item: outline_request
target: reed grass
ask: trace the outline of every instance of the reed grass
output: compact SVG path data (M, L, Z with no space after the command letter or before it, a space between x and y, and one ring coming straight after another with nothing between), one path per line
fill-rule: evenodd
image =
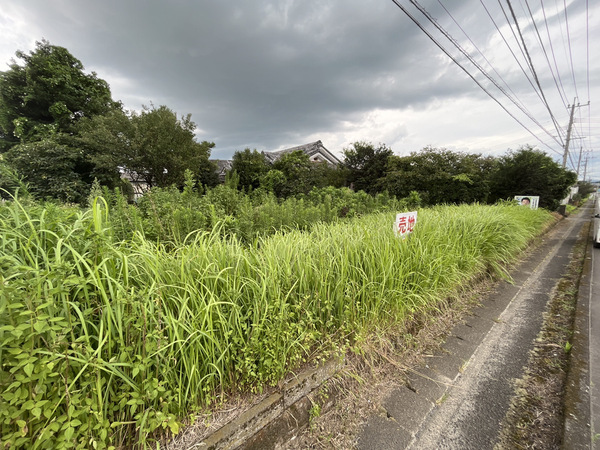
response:
M377 324L402 323L403 319L435 309L462 284L488 270L503 276L503 265L513 260L552 220L550 213L509 205L442 206L419 210L418 224L411 238L402 241L392 234L393 213L370 214L341 223L316 223L309 232L290 231L257 238L250 244L234 235L224 238L221 229L191 232L177 244L149 240L139 231L127 240L116 239L106 203L99 197L87 212L68 207L28 205L15 201L0 205L0 418L3 444L16 448L105 448L125 446L144 447L160 432L177 433L182 419L237 389L257 389L280 380L288 370L321 349L344 345Z

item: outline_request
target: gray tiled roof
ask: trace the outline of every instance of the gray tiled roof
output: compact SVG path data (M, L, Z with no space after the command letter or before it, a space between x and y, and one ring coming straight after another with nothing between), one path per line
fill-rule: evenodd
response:
M300 150L307 154L310 158L319 153L329 164L336 165L340 164L341 162L338 158L326 149L320 140L314 142L290 148L272 152L264 152L265 155L268 161L272 163L280 158L284 155Z

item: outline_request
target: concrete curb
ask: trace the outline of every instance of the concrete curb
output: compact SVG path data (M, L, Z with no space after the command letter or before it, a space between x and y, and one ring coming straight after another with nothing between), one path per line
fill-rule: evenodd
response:
M281 391L272 394L237 417L212 434L197 442L192 443L188 448L193 449L211 450L215 449L257 449L272 448L287 441L304 426L308 424L313 403L310 396L340 370L345 359L341 356L332 358L320 365L302 372L285 383Z

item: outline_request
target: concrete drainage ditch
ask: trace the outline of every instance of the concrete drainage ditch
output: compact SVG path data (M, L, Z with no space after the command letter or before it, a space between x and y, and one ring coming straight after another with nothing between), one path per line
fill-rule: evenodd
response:
M310 413L313 403L310 398L322 385L339 371L344 363L343 356L332 358L316 367L304 371L284 383L282 388L240 414L235 418L211 434L188 444L185 448L199 450L234 449L264 449L275 448L284 444L294 437L300 430L309 424L310 418Z

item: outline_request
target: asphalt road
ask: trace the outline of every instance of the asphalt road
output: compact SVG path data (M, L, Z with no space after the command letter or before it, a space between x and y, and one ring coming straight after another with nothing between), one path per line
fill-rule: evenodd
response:
M600 450L600 249L593 248L592 243L593 230L590 230L587 253L580 285L571 355L571 364L566 391L565 419L563 448L567 450L576 449L587 449ZM588 218L593 213L589 210Z
M588 312L588 330L582 330L582 332L588 331L589 341L589 366L590 408L590 419L592 446L593 450L600 450L600 249L592 249L591 266L591 275L590 282Z
M531 349L542 324L542 314L556 284L564 273L579 233L585 222L590 220L592 210L585 206L579 213L562 221L550 232L543 237L541 245L512 273L514 284L501 282L493 293L482 300L483 306L463 323L454 329L440 353L433 356L425 366L417 369L407 388L398 389L380 405L387 414L370 417L357 443L360 449L492 449L497 441L501 422L509 406L514 390L513 380L521 377ZM574 412L573 435L581 436L582 430L590 437L590 426L600 427L598 411L598 390L600 382L590 391L594 375L600 373L598 358L600 350L600 326L599 319L600 289L594 289L591 283L596 279L600 285L600 249L594 249L589 276L585 277L588 295L588 319L584 313L578 322L582 342L584 367L573 387L584 393L574 407L584 413ZM569 448L591 448L591 438L585 438ZM593 326L597 332L590 331Z

